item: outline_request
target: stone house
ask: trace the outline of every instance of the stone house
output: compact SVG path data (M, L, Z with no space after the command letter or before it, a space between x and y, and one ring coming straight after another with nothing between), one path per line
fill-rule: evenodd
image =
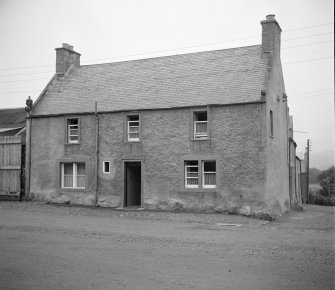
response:
M244 47L93 65L80 65L80 54L74 51L72 46L65 44L60 48L56 48L56 73L34 104L27 122L29 133L27 137L33 141L27 153L28 172L27 197L57 202L116 207L142 207L146 208L227 211L250 215L266 213L277 216L289 208L289 173L288 110L280 57L280 41L281 29L273 14L261 22L262 30L262 44Z

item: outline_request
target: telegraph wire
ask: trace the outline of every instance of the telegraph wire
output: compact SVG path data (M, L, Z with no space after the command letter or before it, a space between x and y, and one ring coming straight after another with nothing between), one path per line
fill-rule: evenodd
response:
M197 47L213 45L217 44L226 43L249 39L257 38L261 37L258 34L257 36L253 36L240 38L232 39L224 41L210 43L194 45L181 47L177 48L162 50L146 52L142 53L125 55L121 56L118 56L110 58L97 59L87 60L83 62L86 62L104 60L114 59L127 57L138 56L157 53L166 52L185 49ZM28 66L24 67L16 67L4 69L0 69L0 71L31 68L44 67L50 67L54 65L49 64L51 65ZM313 34L313 35L294 38L288 39L287 40L283 39L282 42L284 42L290 40L307 38L316 36L321 35L335 33L333 32L329 32L331 33ZM326 23L328 24L324 24L306 27L306 29L313 27L322 26L331 24L333 23ZM300 30L304 29L304 27L291 30L286 30L289 31Z

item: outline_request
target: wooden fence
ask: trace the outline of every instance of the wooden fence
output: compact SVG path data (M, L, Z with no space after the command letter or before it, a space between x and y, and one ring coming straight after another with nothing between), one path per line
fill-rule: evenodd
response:
M22 140L21 136L0 136L0 195L4 196L15 196L19 198L21 190L22 170Z

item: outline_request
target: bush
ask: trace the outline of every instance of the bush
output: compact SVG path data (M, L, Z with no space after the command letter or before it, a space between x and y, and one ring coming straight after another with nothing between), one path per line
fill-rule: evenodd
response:
M316 192L310 192L310 199L309 203L312 204L328 206L335 206L335 197L326 197L322 194L324 194L324 191L322 190L320 190Z

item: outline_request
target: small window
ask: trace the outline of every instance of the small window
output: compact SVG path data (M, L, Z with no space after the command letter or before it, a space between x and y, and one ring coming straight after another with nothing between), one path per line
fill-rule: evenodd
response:
M185 187L188 188L198 188L199 186L199 170L198 161L185 161Z
M194 139L204 139L208 138L208 128L207 115L207 111L202 111L200 112L194 112L194 124L193 128L194 132Z
M202 182L203 188L216 188L216 162L214 161L203 161L202 166L202 174L203 172L202 178Z
M67 122L67 142L70 143L79 143L79 125L78 118L74 118L76 119L68 119Z
M139 141L140 139L140 128L139 115L132 115L127 117L127 140L130 141Z
M61 187L64 188L77 188L84 189L85 187L85 164L83 163L61 163Z
M270 135L273 136L274 136L274 132L273 119L273 113L271 109L270 111Z
M104 161L103 164L103 173L110 173L110 161Z

